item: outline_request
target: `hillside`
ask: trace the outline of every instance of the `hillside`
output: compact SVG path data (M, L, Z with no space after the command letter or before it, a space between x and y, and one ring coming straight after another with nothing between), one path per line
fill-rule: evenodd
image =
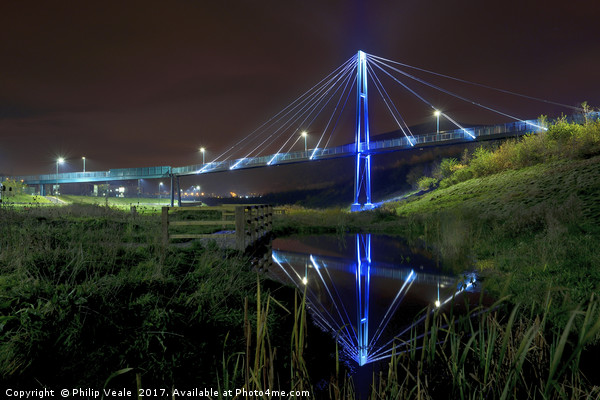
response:
M561 320L568 316L564 312L577 304L587 301L593 293L600 293L600 201L600 155L588 159L555 161L468 180L446 188L434 190L415 199L394 204L392 208L400 216L406 231L423 240L437 250L448 265L462 266L471 262L483 277L489 290L497 296L508 294L516 302L534 306L542 304L549 292L565 307L557 307L555 317Z

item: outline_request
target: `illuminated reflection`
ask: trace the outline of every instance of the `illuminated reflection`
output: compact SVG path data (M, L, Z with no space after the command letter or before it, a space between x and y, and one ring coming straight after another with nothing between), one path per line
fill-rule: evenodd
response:
M430 304L432 310L446 306L451 300L466 291L472 291L475 278L474 274L466 275L457 285L457 277L441 274L436 268L422 265L423 260L413 259L409 256L396 254L395 260L390 261L390 254L399 252L397 246L391 249L381 245L390 237L381 237L368 234L356 234L347 244L345 252L330 251L322 239L314 241L322 246L294 246L288 241L280 245L275 241L273 245L273 255L274 267L271 275L282 280L291 282L306 293L307 304L314 321L323 329L333 334L347 356L361 365L384 359L410 345L410 340L418 340L422 337L410 337L411 328L423 322L426 315L416 320L416 315ZM382 253L379 258L372 252L375 248ZM377 247L372 246L372 241L379 242Z

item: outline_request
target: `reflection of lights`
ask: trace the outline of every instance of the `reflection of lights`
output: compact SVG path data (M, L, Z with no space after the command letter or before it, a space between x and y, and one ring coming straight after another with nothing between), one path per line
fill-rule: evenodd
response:
M395 294L388 304L381 303L378 295L377 313L372 314L375 309L370 309L369 298L370 292L376 289L370 287L372 275L380 277L385 267L380 265L371 243L371 237L367 234L357 234L355 242L356 247L353 259L340 259L312 254L303 254L274 250L272 256L274 263L280 267L282 272L298 287L306 289L306 300L316 324L334 335L341 346L339 350L360 365L387 359L393 355L408 351L415 346L419 346L426 334L411 335L410 331L423 324L428 315L427 313L400 327L395 319L399 307L412 288L412 284L420 280L431 284L433 301L436 312L465 290L472 290L476 278L473 274L465 276L456 284L443 283L437 276L437 299L434 291L436 284L428 273L417 274L414 270L402 268L404 272L392 275L399 280L394 287ZM353 274L354 296L346 291L351 288L337 280L332 271L340 271ZM307 285L309 273L311 280L311 286ZM396 330L391 333L392 325ZM446 286L446 291L441 291Z

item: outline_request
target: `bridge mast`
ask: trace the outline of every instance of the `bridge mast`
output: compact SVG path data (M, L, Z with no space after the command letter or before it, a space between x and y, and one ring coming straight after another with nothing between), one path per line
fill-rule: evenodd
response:
M370 143L368 111L367 77L366 54L362 51L358 51L357 76L357 99L356 122L356 162L354 192L354 202L351 206L351 211L358 211L372 209L373 205L371 202L371 179L370 156Z
M357 336L358 348L357 361L360 366L364 365L368 362L369 342L369 311L370 289L371 263L371 234L356 234L357 263L356 264L356 291L357 313ZM360 252L362 247L365 252Z

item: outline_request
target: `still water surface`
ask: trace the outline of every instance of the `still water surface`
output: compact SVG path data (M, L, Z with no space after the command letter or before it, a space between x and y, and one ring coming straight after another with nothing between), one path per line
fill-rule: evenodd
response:
M306 293L308 309L315 323L328 332L338 341L345 358L361 366L390 358L395 345L395 352L406 350L411 338L411 328L423 323L427 307L449 308L454 298L455 302L477 302L477 280L475 274L467 272L457 275L444 271L429 253L423 249L409 247L402 239L392 236L368 234L356 234L343 236L303 236L274 239L272 246L273 266L269 273L271 277L286 283L292 283Z

